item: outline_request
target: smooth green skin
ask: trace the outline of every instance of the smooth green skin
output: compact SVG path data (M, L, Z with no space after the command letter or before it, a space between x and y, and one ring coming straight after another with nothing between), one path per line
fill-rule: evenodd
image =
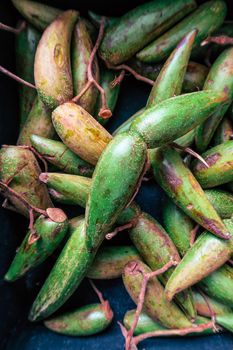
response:
M148 148L155 148L175 140L188 132L204 121L227 101L227 96L222 93L211 91L201 91L170 98L149 109L146 109L141 115L137 116L131 125L130 130L141 135L141 136L147 144Z
M99 27L101 23L102 15L100 15L94 12L89 10L88 13L88 15L93 23L98 27ZM104 17L106 18L105 21L105 27L107 27L111 25L119 19L116 17Z
M108 246L100 248L97 254L92 265L87 274L87 278L96 279L106 280L113 279L121 277L124 267L129 261L134 260L140 260L141 258L137 250L132 246Z
M41 36L39 32L28 24L16 37L16 45L15 49L16 51L16 67L17 75L28 82L34 84L34 61L36 49ZM20 127L21 129L24 124L32 107L34 100L36 96L36 91L33 89L24 85L21 85L19 91L19 107Z
M83 306L78 309L53 318L48 320L43 323L49 329L57 333L72 336L88 336L100 333L108 327L112 321L113 315L111 308L108 303L109 310L106 310L104 305L100 304L92 304Z
M212 274L201 281L199 284L206 294L214 298L220 302L232 308L233 308L233 268L225 264L225 265L220 268Z
M225 238L229 237L229 233L218 214L210 202L199 184L189 169L185 166L181 157L177 151L170 147L165 146L150 154L150 160L154 175L157 182L164 190L168 196L173 200L175 204L179 207L190 217L199 224L214 234Z
M167 329L161 325L157 322L155 321L144 312L142 312L139 317L138 323L135 329L134 334L136 336L144 333L162 330L163 330ZM131 327L135 316L135 311L137 310L131 310L126 312L125 317L124 315L123 324L128 331ZM213 331L211 329L207 329L203 332L199 333L190 333L189 335L193 336L198 335L196 336L204 335L213 334ZM207 323L209 320L203 317L198 316L196 319L196 324L200 324Z
M178 44L169 57L163 66L153 86L148 99L146 106L146 108L150 108L158 103L167 99L174 96L180 95L181 92L185 74L187 67L192 47L197 31L194 29L187 34Z
M117 103L118 97L120 90L120 84L118 84L114 87L111 86L111 82L115 79L117 73L104 67L101 68L100 80L100 84L105 91L107 104L108 107L111 111L113 114L116 105ZM101 125L105 125L109 120L109 117L108 119L99 117L98 114L102 105L101 96L99 93L97 100L95 108L95 112L94 114L97 120Z
M200 63L189 61L185 75L182 90L183 94L184 93L192 92L202 90L206 77L208 73L208 68ZM129 63L130 66L140 74L152 80L156 80L163 66L163 63L157 64L147 64L140 61L136 59L132 59Z
M104 238L106 233L110 230L120 213L130 200L134 193L141 175L147 158L146 145L140 137L136 135L132 135L128 133L124 133L116 136L108 145L103 152L96 166L93 176L91 190L86 210L86 226L87 244L90 250L96 249L100 245Z
M192 230L195 226L194 222L181 210L171 201L168 199L163 207L163 213L162 211L163 219L163 223L166 230L171 239L174 243L178 250L181 256L184 256L190 247L190 243L191 233Z
M141 255L144 260L153 271L161 268L172 258L179 263L180 259L179 254L174 244L162 226L153 218L149 214L142 213L138 218L136 226L129 230L129 235L133 243ZM191 291L177 295L176 301L181 308L184 312L189 318L195 319L196 315L195 309L192 300ZM158 278L164 286L165 285L175 268L173 266L163 274L158 276Z
M225 2L220 0L213 0L205 3L200 6L197 10L186 17L176 25L169 30L164 34L137 53L136 57L140 60L144 62L160 62L168 57L168 56L177 44L185 34L194 28L198 30L193 49L199 46L204 39L209 36L221 26L223 22L226 15L227 9Z
M208 189L210 190L205 190L205 193L211 203L221 218L231 218L233 214L233 195L230 193L226 191L219 189Z
M162 325L168 328L181 328L190 327L191 323L186 317L176 304L167 300L165 295L163 286L162 286L157 278L153 276L149 281L147 285L144 302L144 310L153 320L158 321ZM148 273L152 271L149 267L142 262L137 260L133 260L126 265L123 272L123 282L127 291L132 299L137 305L138 298L140 293L143 276L142 272L144 273ZM137 269L138 267L140 271Z
M141 5L128 12L114 22L111 26L107 28L102 42L100 48L99 53L104 60L114 65L121 63L131 58L137 52L152 40L168 29L196 7L194 0L177 0L175 3L171 0L156 1L155 0Z
M62 203L75 205L79 205L85 208L88 196L90 192L91 183L91 179L86 177L76 175L55 173L41 173L39 179L48 186L50 194L52 195L53 199L57 200Z
M16 8L25 19L39 30L42 31L61 13L61 10L55 8L35 1L25 0L11 0L14 5Z
M40 216L36 221L34 225L35 231L40 237L37 241L32 244L28 244L28 240L32 232L29 230L20 246L17 250L15 257L10 266L4 278L6 281L11 282L25 275L26 273L42 263L51 255L60 244L64 238L68 228L68 219L61 223L52 221L51 219L43 216Z
M91 53L93 48L93 44L87 27L85 21L80 17L74 29L72 44L72 74L73 82L74 96L78 95L81 92L88 82L87 71ZM93 114L98 95L98 91L93 84L80 99L78 102L88 113ZM99 82L99 68L97 58L95 57L92 68L93 75L96 81Z
M233 312L230 312L232 313L221 315L216 317L217 323L224 327L226 329L231 332L233 332Z
M72 294L85 276L87 271L91 265L95 256L95 252L90 253L87 247L84 220L81 218L69 238L55 264L35 300L30 311L29 318L30 321L38 321L48 317L58 309Z
M39 175L41 170L37 161L34 155L30 150L15 146L8 146L2 148L0 151L0 180L5 183L13 176L12 180L9 184L9 186L35 207L42 209L46 209L53 206L48 193L46 186L39 181ZM4 194L3 189L0 192L8 199L16 211L29 218L29 212L23 203L13 196L8 194Z
M203 89L206 90L221 91L226 93L229 97L229 102L221 109L215 113L196 129L196 134L195 141L198 152L204 152L207 148L218 126L231 103L233 98L233 48L229 48L224 50L214 63L211 68L205 82Z
M36 135L31 135L31 143L34 148L42 155L45 160L54 165L59 169L66 173L71 174L89 177L91 177L95 168L90 164L83 160L65 146L62 142L46 138Z
M228 141L216 146L203 153L202 156L209 166L208 169L204 164L199 161L194 161L191 165L192 171L194 175L200 184L204 188L210 188L224 184L233 181L233 141Z
M194 290L193 291L193 295L195 306L199 315L205 316L207 317L211 317L210 309L209 308L205 300L202 295ZM227 306L222 304L215 300L207 296L204 297L207 299L209 304L211 308L214 312L216 316L223 315L232 311L232 309Z
M69 100L73 97L73 88L70 61L70 49L71 37L73 29L78 17L78 12L73 10L69 10L60 14L44 31L36 51L34 67L34 72L35 84L40 98L48 108L54 109L59 105Z
M233 239L227 240L220 239L209 232L205 232L196 240L194 244L187 252L171 276L166 286L166 293L169 300L171 300L174 295L198 282L216 270L229 260L233 251ZM233 222L229 219L225 219L224 224L233 236Z
M233 128L232 121L226 117L224 117L222 121L220 123L217 129L214 134L213 139L213 145L216 146L227 141L231 140L233 136Z
M18 145L24 145L31 146L31 135L34 134L47 138L54 138L55 132L52 122L51 117L51 112L37 96L34 101L33 105L27 119L24 124L20 132L17 142Z

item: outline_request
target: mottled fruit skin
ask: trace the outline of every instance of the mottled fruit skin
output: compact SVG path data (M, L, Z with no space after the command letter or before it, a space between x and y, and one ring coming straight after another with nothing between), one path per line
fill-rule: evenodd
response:
M229 98L228 104L224 105L220 110L215 113L196 129L196 134L195 141L198 152L204 152L207 148L214 134L214 133L231 103L233 98L233 47L228 49L224 50L214 63L211 68L205 82L203 89L206 90L220 91L227 94Z
M145 45L165 31L197 6L193 0L179 0L174 3L170 0L164 0L162 1L153 1L139 6L135 8L116 20L111 26L107 28L102 42L100 48L100 56L106 61L114 65L121 63L131 58L134 54L145 46Z
M162 325L155 321L144 312L142 312L139 317L138 323L135 329L134 334L136 336L144 333L162 330L165 330L166 328L162 326ZM125 315L123 320L123 324L128 331L132 326L135 315L136 310L129 310ZM203 332L200 333L202 334L196 333L192 333L188 335L195 336L213 334L213 330L209 329L207 329ZM195 321L195 324L200 324L207 323L208 319L198 316Z
M41 31L44 31L47 26L61 13L61 10L55 8L35 1L25 0L12 0L12 2L16 8L25 19L31 24Z
M45 30L38 45L35 58L34 71L35 84L40 98L45 105L52 109L65 102L73 97L73 88L70 63L70 48L71 36L74 25L78 17L78 12L73 10L68 10L59 15Z
M165 146L150 154L150 158L154 176L158 184L163 188L166 193L185 213L199 224L211 232L217 235L225 238L229 238L229 233L216 211L209 201L201 187L189 169L185 166L181 157L175 149Z
M192 13L164 34L137 53L136 57L140 60L144 62L160 62L166 59L171 52L184 35L191 30L195 28L198 30L198 33L195 40L194 47L199 47L200 43L207 37L209 36L220 27L223 22L226 15L227 10L225 2L221 0L213 0L205 3L200 6L196 11Z
M63 212L64 218L64 222L56 222L42 215L35 221L34 228L36 233L40 238L33 243L31 245L29 241L32 232L33 231L29 230L20 246L17 250L16 255L9 268L4 278L6 281L11 282L21 277L47 259L55 250L60 244L64 238L68 228L68 220Z
M114 223L122 210L129 202L135 191L147 158L146 145L140 137L126 133L115 136L102 154L93 174L92 185L86 210L86 230L88 246L90 250L97 248L103 240L105 235Z
M154 148L173 141L191 130L208 118L210 115L227 102L227 98L225 94L212 91L201 91L170 98L162 102L151 108L146 110L136 117L131 125L130 130L141 135L141 136L147 144L148 148Z
M224 143L216 146L203 153L202 156L205 160L209 166L208 169L204 164L199 161L194 161L192 164L192 171L194 175L200 184L204 188L209 188L217 186L233 181L233 141L228 141Z
M31 143L34 148L42 155L45 160L54 165L63 172L65 173L83 176L87 177L91 177L95 168L90 164L83 160L65 146L61 141L53 140L36 135L31 135Z
M29 114L20 132L17 142L18 145L24 145L31 146L31 136L34 134L47 138L54 138L55 132L52 122L51 117L51 110L47 108L37 95L35 99Z
M171 258L175 261L179 262L180 260L179 254L174 244L162 226L153 218L147 214L143 213L138 216L137 224L133 228L129 230L129 234L130 238L137 249L141 255L143 259L153 271L162 268ZM177 303L189 318L195 319L196 315L195 309L192 300L192 296L190 291L186 291L186 292L179 294L176 299ZM158 276L158 278L164 286L175 268L172 267L164 273Z
M83 306L78 309L53 318L48 320L44 322L44 325L51 330L57 333L72 336L88 336L100 333L108 327L112 321L113 317L113 313L107 301L105 304L92 304Z
M226 218L231 218L233 214L233 194L230 193L226 191L219 189L215 188L217 189L211 189L205 190L205 193L211 203L221 218L228 219Z
M28 149L17 146L5 146L0 151L0 181L6 183L13 177L9 184L10 187L19 194L32 205L41 209L46 209L53 206L48 193L46 186L39 181L39 175L41 172L39 165L33 153ZM7 193L1 188L1 193L7 198L16 211L25 216L29 217L29 212L27 207L18 199L12 195Z
M158 321L162 325L168 328L182 328L191 326L191 323L177 306L172 302L171 303L167 300L162 286L156 277L154 277L149 280L146 291L144 302L144 310L153 320ZM123 272L123 282L127 291L135 303L137 304L143 278L143 273L151 272L151 270L148 266L141 262L136 260L133 260L126 265Z
M93 279L98 279L105 280L117 278L121 277L124 267L129 261L134 260L141 260L140 256L138 252L134 246L108 246L100 248L97 254L92 265L87 274L87 277Z
M67 102L55 109L52 114L52 120L57 133L67 147L86 161L94 165L95 165L106 146L111 141L112 137L92 116L81 107L72 102Z
M210 317L211 317L210 309L209 308L203 296L199 293L195 291L193 291L193 295L196 309L197 309L198 314L203 316ZM211 308L217 316L219 315L223 315L227 313L231 312L231 308L227 306L222 304L215 300L207 296L204 297L207 298L208 302L211 307Z
M191 231L194 229L195 225L194 221L188 216L178 207L171 201L167 200L163 208L163 212L162 213L164 226L168 234L173 242L177 248L181 256L184 256L187 251L190 247Z
M39 32L35 29L29 25L25 25L27 26L16 36L16 44L15 48L16 52L16 67L17 75L28 82L34 84L34 61L36 49L41 36ZM19 110L20 124L20 128L22 128L25 122L32 107L34 100L36 96L36 91L33 89L24 85L21 85L19 91Z
M215 236L208 232L203 233L196 241L193 246L189 249L171 276L166 286L166 293L169 300L171 300L175 294L189 287L203 279L205 277L209 275L220 267L230 259L233 249L233 241L232 237L233 233L233 222L229 219L225 219L224 223L231 234L231 240L224 240Z
M232 294L233 286L233 269L232 267L225 264L220 268L217 270L212 274L208 276L199 283L199 284L206 294L212 297L217 300L223 304L227 305L232 308L233 308L233 292Z
M225 117L224 117L214 134L213 139L214 146L215 146L230 140L233 138L233 127L232 122L229 118Z
M93 48L93 44L85 21L81 17L77 23L74 29L72 45L72 67L73 87L75 96L79 94L85 86L88 81L87 71L91 53ZM98 91L95 86L91 86L78 102L79 105L83 107L86 111L92 115L94 111L94 109L98 95ZM92 67L93 76L96 81L99 82L99 68L97 58L95 57Z

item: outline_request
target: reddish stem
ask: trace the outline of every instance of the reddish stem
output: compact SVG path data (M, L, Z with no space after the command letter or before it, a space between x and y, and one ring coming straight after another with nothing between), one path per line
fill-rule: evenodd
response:
M31 88L36 89L36 86L28 82L21 78L4 68L5 67L0 66L0 72L4 73L5 74L18 82L26 86Z
M120 74L110 83L111 87L112 88L113 88L118 85L122 82L125 76L125 70L122 70Z
M34 147L25 145L18 145L17 147L30 150L36 157L38 157L43 164L44 166L44 172L48 172L48 165L46 161L42 155L38 152L36 150Z
M109 320L111 320L113 318L113 314L112 310L108 301L103 298L103 294L100 291L95 285L91 279L89 279L89 281L91 285L98 297L105 313L106 318Z
M0 30L3 30L14 33L15 34L19 34L26 26L26 22L24 21L22 21L19 26L20 27L16 28L3 24L5 23L0 22Z
M77 103L80 99L87 91L92 85L96 85L95 86L99 91L101 95L101 97L102 105L98 115L103 118L106 119L110 118L112 114L110 110L107 105L106 96L105 90L103 89L95 79L93 75L92 70L93 62L102 39L104 34L105 18L106 17L102 17L99 32L97 39L90 56L89 63L88 61L87 74L88 81L87 83L83 89L77 96L72 99L73 102Z
M207 162L196 152L191 149L192 148L186 147L181 146L174 142L172 142L171 145L175 148L179 149L193 156L203 163L208 169L209 167L209 166Z
M145 297L146 289L149 280L154 277L163 273L169 269L171 267L177 265L177 262L172 259L171 259L161 268L155 271L153 271L149 273L143 274L143 280L141 286L140 294L139 294L137 306L133 322L130 329L127 333L125 345L125 350L130 350L131 345L131 341L140 316L142 310Z
M198 289L205 302L206 303L210 313L212 322L213 324L214 329L217 330L216 325L215 327L216 319L216 315L208 300L207 296L203 293L201 289Z
M134 218L133 220L125 224L115 228L115 230L107 234L106 234L105 238L108 240L110 240L118 234L118 232L124 231L124 230L132 228L135 224L136 220Z
M194 244L198 230L200 226L198 224L191 230L190 243L191 248L193 244Z
M202 40L201 46L203 46L210 43L215 43L221 45L233 45L233 37L230 37L226 35L218 35L220 36L215 36L209 37L203 41Z

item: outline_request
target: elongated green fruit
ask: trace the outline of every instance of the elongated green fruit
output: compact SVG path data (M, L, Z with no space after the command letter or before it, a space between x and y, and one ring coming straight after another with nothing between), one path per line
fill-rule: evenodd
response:
M87 243L90 249L96 249L101 243L104 236L115 222L120 213L130 200L135 191L147 157L146 146L142 139L136 135L124 133L117 136L110 142L108 146L102 154L100 159L97 164L93 177L91 190L86 210L86 225Z
M113 317L113 313L109 304L106 300L103 304L92 304L83 306L73 311L55 317L51 319L45 321L44 324L47 328L57 333L72 336L88 336L96 334L101 332L109 326L112 321Z
M73 39L72 46L72 65L73 87L75 96L81 92L88 82L88 76L87 71L89 63L90 57L93 47L92 41L88 30L85 22L81 17L77 23L74 29ZM88 89L78 102L88 113L93 114L98 94L98 91L94 85ZM93 76L98 83L99 80L99 68L97 58L95 58L93 62L92 70Z
M102 67L100 73L100 84L105 91L106 96L106 100L108 108L113 112L115 108L117 102L120 89L120 84L118 84L112 88L111 83L115 78L117 73L113 71L106 68ZM98 114L102 106L101 95L99 94L97 99L97 103L96 103L94 116L100 124L104 125L108 122L109 118L108 119L99 117Z
M37 48L35 59L34 72L35 82L39 96L44 103L50 108L52 109L65 102L73 97L73 89L70 62L70 48L71 36L74 25L78 17L78 12L73 10L68 10L59 15L46 29L43 34Z
M172 302L168 302L165 295L164 290L162 286L156 277L154 277L149 280L146 291L145 295L144 304L144 310L153 320L157 321L167 328L180 328L189 327L191 323L177 306ZM143 278L143 273L148 273L152 271L148 266L141 262L137 260L133 260L126 265L124 269L123 276L123 282L125 286L127 291L135 303L137 304Z
M216 319L218 324L219 324L229 331L232 332L233 332L233 312L226 314L217 316Z
M146 108L149 108L166 99L178 95L180 95L182 88L184 78L192 47L197 31L194 29L187 34L179 43L173 51L163 66L154 84L147 102Z
M35 1L25 0L12 0L12 2L17 9L24 18L30 23L38 29L42 31L61 13L61 10L55 8Z
M213 137L213 141L215 146L230 140L233 138L233 128L232 121L229 119L225 117L224 117L222 121L219 125Z
M163 147L150 154L150 159L154 175L156 180L166 193L185 213L199 224L211 232L220 237L228 239L230 238L230 234L212 205L209 201L201 187L189 169L184 164L180 155L173 149L167 146Z
M228 141L224 143L216 146L203 153L202 156L205 160L209 166L208 168L199 161L194 161L192 165L192 170L194 175L200 184L204 188L209 188L221 185L228 182L233 181L233 141Z
M227 97L225 94L212 91L200 91L171 98L164 101L151 108L146 110L134 120L130 128L131 131L140 134L149 148L155 148L174 140L185 134L208 118L210 115L227 102Z
M108 246L100 248L97 254L92 265L87 274L87 277L94 279L112 279L121 277L124 267L129 261L134 260L141 260L140 256L137 250L132 246Z
M129 234L131 239L133 243L136 247L144 260L153 271L159 269L169 262L171 258L179 263L180 259L179 254L174 244L166 232L160 224L148 214L143 213L139 215L136 226L129 230ZM177 295L176 301L188 317L195 319L196 315L195 309L192 300L191 291L185 291L187 292ZM164 286L171 275L175 267L172 267L163 274L158 276L158 278Z
M145 45L165 31L175 23L177 22L188 13L192 11L196 6L195 2L191 0L179 0L174 3L170 0L165 0L161 1L152 1L137 7L125 14L117 20L107 29L100 47L100 54L104 60L112 64L116 65L130 59L137 52L145 46Z
M31 135L34 134L44 137L52 138L54 136L55 132L52 122L51 117L51 112L37 96L34 101L32 108L20 132L19 137L17 143L19 145L24 145L31 146Z
M63 143L59 141L53 140L36 135L31 135L31 143L34 148L42 155L45 160L54 165L59 169L66 173L84 176L91 177L94 170L94 167L90 164L86 162L79 157L70 150Z
M214 298L220 302L232 308L233 308L233 292L232 294L233 286L233 268L225 264L220 268L214 272L214 273L202 280L199 284L201 287L205 292L205 293Z
M68 226L68 221L66 216L62 210L57 208L50 208L49 211L50 215L52 212L52 218L41 215L35 222L34 227L35 232L31 230L29 230L24 239L22 243L18 249L16 255L9 268L5 276L5 280L10 282L15 280L21 277L47 259L54 251L60 244L65 236ZM38 239L32 243L33 235L38 236Z
M175 26L143 49L137 53L136 57L140 60L144 62L159 62L165 59L171 52L184 35L195 27L198 31L195 41L194 48L199 46L201 42L219 28L223 22L226 15L227 10L225 2L220 0L213 0L207 2L203 4L194 12L181 21Z
M0 153L0 180L5 183L9 182L9 186L33 206L37 208L44 209L52 207L53 205L49 197L46 186L39 181L39 175L41 170L37 161L33 153L28 149L18 146L6 146L1 148ZM28 207L12 194L1 188L0 193L7 198L16 211L29 218L29 212Z
M79 205L85 208L88 196L90 192L91 183L91 179L82 176L66 174L54 173L41 173L39 179L49 187L49 191L54 199L61 203Z
M194 244L188 251L174 271L169 280L166 286L166 293L169 300L171 300L175 294L189 287L203 279L205 277L209 275L220 267L230 259L233 249L232 237L230 240L223 240L213 235L209 232L206 232L198 238ZM231 219L225 219L224 223L233 236L233 224Z
M195 223L190 218L171 201L167 200L163 208L163 212L162 213L164 226L168 234L173 242L177 248L181 256L184 256L190 247L191 231L195 228Z
M214 63L211 68L205 82L203 89L206 90L221 91L226 93L229 97L229 102L221 109L215 113L196 129L196 147L199 152L204 152L207 148L214 134L214 133L222 119L228 108L233 98L233 73L232 75L233 67L233 47L228 49L224 50Z
M164 327L159 323L155 321L144 312L142 312L139 317L138 323L135 329L134 334L135 336L138 335L149 332L157 331L158 330L162 330L167 329ZM131 310L126 312L125 317L124 315L123 324L128 331L131 327L133 323L135 315L136 310ZM208 319L198 316L196 319L195 323L197 324L201 324L209 322L208 321ZM211 334L214 332L210 329L206 329L205 331L200 334L205 335ZM193 336L195 335L195 334L199 336L201 335L197 333L189 334Z
M211 203L221 218L231 218L233 214L233 195L230 193L226 191L219 189L208 189L210 190L205 190L205 193Z
M28 24L16 37L16 65L17 75L23 79L33 84L34 82L34 62L35 54L38 43L40 39L40 33L35 29ZM21 129L25 122L32 107L34 100L36 96L36 91L33 89L24 85L21 85L19 91L19 102L20 126Z
M105 147L110 141L112 137L92 116L81 107L72 102L67 102L58 107L53 111L52 116L53 123L57 133L67 147L86 161L94 165L95 165Z
M207 317L211 317L211 313L209 307L210 306L213 311L217 316L219 315L223 315L232 311L233 310L229 307L220 303L217 301L207 296L203 297L204 296L194 290L193 292L194 302L195 302L195 306L199 315L205 316ZM209 305L208 307L206 300L204 299L206 298L207 300Z

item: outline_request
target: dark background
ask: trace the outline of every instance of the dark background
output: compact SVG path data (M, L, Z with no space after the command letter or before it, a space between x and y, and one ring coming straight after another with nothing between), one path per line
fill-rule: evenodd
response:
M104 292L104 296L109 300L115 315L114 324L105 332L97 336L86 338L74 338L58 335L49 331L41 324L30 324L27 320L27 316L30 306L54 262L56 258L55 254L50 259L24 278L12 284L4 282L3 277L8 268L17 248L25 234L27 222L18 215L9 211L0 208L0 349L19 350L72 350L77 349L81 350L92 349L123 349L123 340L115 320L123 320L124 312L135 307L123 287L120 279L109 281L100 281L95 284ZM0 97L1 101L0 120L0 144L16 144L19 123L18 112L18 86L16 82L1 74L0 79ZM139 348L166 350L170 349L189 350L195 349L228 350L233 349L233 338L229 333L222 335L183 338L155 339L144 342ZM149 87L131 78L127 78L122 85L118 104L108 129L112 131L132 114L145 105L149 91ZM83 16L89 9L108 16L118 16L139 4L146 1L132 1L112 0L108 2L101 0L97 1L85 0L68 1L60 0L42 2L65 9L72 8L78 9ZM137 197L138 202L144 210L159 220L161 212L161 204L163 197L162 191L152 183L144 183ZM0 31L0 64L14 72L15 68L14 35L4 31ZM70 309L98 300L88 284L85 280L62 309ZM0 21L6 24L15 26L20 17L9 0L0 0ZM126 234L117 237L113 243L129 242ZM70 216L75 216L82 212L79 208L70 208L69 212ZM228 0L228 16L233 13L233 5L232 0Z

